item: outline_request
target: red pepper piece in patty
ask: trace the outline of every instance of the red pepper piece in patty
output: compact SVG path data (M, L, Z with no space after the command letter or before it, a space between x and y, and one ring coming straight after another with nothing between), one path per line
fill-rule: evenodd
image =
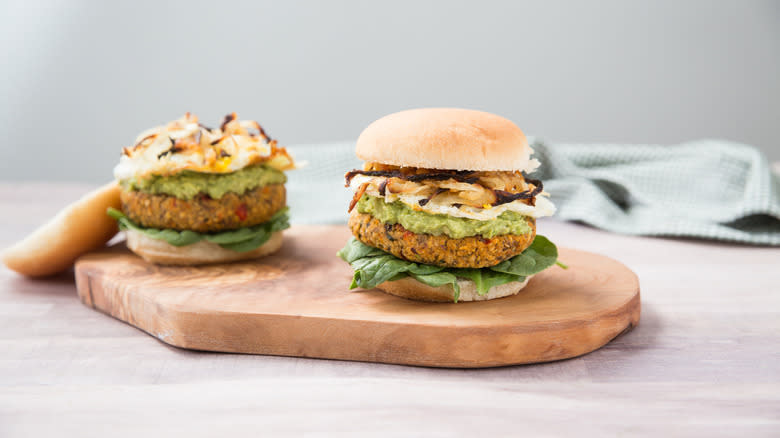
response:
M245 221L248 215L247 210L247 205L242 203L236 208L235 212L241 221Z

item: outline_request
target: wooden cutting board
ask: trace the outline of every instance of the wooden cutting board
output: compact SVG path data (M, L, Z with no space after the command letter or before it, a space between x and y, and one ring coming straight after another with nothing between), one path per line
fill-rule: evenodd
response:
M617 261L591 253L560 248L560 257L571 267L567 271L555 266L534 277L519 295L486 302L436 304L410 301L373 290L348 290L352 269L334 254L350 236L345 226L295 226L285 232L285 244L279 253L256 261L200 267L163 267L150 264L128 251L123 244L81 257L75 267L78 292L82 303L135 326L168 344L187 349L379 362L425 366L474 368L550 361L578 356L595 350L638 323L640 312L639 283L635 274Z

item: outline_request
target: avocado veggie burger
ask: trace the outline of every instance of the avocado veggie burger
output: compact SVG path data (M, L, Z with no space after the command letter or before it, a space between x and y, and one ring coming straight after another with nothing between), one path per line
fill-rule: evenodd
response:
M235 113L227 115L218 128L213 129L200 124L196 116L187 113L183 118L141 133L133 146L124 148L114 174L119 183L122 211L109 209L108 214L117 220L121 229L126 231L128 247L146 260L161 264L190 265L231 261L259 257L278 250L282 241L281 231L288 227L284 171L295 168L294 161L284 148L277 146L256 121L238 120Z
M363 131L357 142L356 155L366 161L363 170L352 170L346 174L346 184L355 191L350 207L349 225L354 236L338 254L355 269L351 287L374 288L405 298L427 301L473 301L494 299L519 293L532 276L557 262L557 248L552 242L536 233L536 218L553 215L555 208L543 190L542 182L525 176L539 166L522 131L509 120L484 112L460 109L415 109L392 114L376 121Z

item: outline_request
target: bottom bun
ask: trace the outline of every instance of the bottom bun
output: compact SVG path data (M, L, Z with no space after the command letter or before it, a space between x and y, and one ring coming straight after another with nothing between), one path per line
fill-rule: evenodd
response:
M282 231L273 233L267 242L254 250L245 252L237 252L223 248L217 244L202 240L194 244L178 247L161 240L151 238L135 230L127 229L126 234L128 248L149 262L165 265L195 265L228 262L258 258L272 253L278 250L282 244Z
M382 283L377 288L387 293L407 299L434 302L454 302L454 289L449 285L435 287L427 285L416 280L411 277L406 277L399 280ZM461 279L457 280L460 289L459 302L476 301L485 301L515 295L526 286L532 276L528 276L523 282L512 282L492 287L487 294L481 295L477 292L476 284L472 280Z

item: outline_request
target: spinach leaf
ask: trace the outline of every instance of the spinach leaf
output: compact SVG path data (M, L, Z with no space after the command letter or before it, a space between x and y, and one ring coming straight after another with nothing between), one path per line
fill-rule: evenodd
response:
M421 264L417 264L409 262L407 262L411 264L408 268L408 272L412 274L419 275L430 275L446 270L446 268L432 265Z
M209 235L204 235L203 238L210 242L218 244L228 244L250 240L258 233L248 227L244 227L236 230L226 231Z
M525 280L525 277L491 270L482 268L484 269L461 269L453 270L456 276L472 280L475 284L479 295L485 295L492 287L511 282L517 281L521 282Z
M227 243L220 243L219 245L223 248L238 252L247 252L256 249L269 240L272 233L266 230L257 230L249 239L242 241Z
M477 269L449 268L415 263L400 259L379 249L368 246L353 237L347 243L337 254L341 258L350 264L355 271L350 288L360 287L370 289L386 281L393 281L409 276L425 284L436 287L446 285L452 286L456 303L460 293L456 278L463 278L473 281L480 295L487 294L492 287L516 281L522 282L529 276L537 273L555 264L557 259L557 247L544 237L537 235L533 243L523 253L493 267Z
M543 236L537 235L531 245L524 251L520 254L495 266L489 268L489 270L522 276L530 276L550 267L556 263L558 254L556 246Z
M454 291L453 297L455 302L457 302L460 294L460 289L457 281L457 277L449 272L444 271L440 272L427 274L410 274L414 279L432 287L437 287L450 284Z
M245 252L254 250L268 241L273 233L288 228L289 224L288 208L285 207L272 216L267 222L257 225L228 231L213 233L201 233L189 230L180 231L168 229L145 228L133 222L119 210L109 208L107 214L118 221L119 228L123 230L132 229L152 238L165 241L173 246L184 246L193 244L203 240L218 244L223 248L239 252Z
M405 273L408 269L408 262L396 258L388 254L376 257L365 257L357 260L352 263L353 269L355 269L351 288L358 287L369 289L375 287L400 273Z
M384 252L376 248L364 244L355 238L351 238L343 248L337 252L337 255L345 261L350 264L354 261L365 257L374 256L379 256L385 254Z
M444 268L427 265L420 265L396 258L390 254L379 251L381 255L371 255L354 260L350 263L354 271L353 280L350 288L359 287L369 289L387 281L396 280L408 275L425 276L433 275L444 270Z

